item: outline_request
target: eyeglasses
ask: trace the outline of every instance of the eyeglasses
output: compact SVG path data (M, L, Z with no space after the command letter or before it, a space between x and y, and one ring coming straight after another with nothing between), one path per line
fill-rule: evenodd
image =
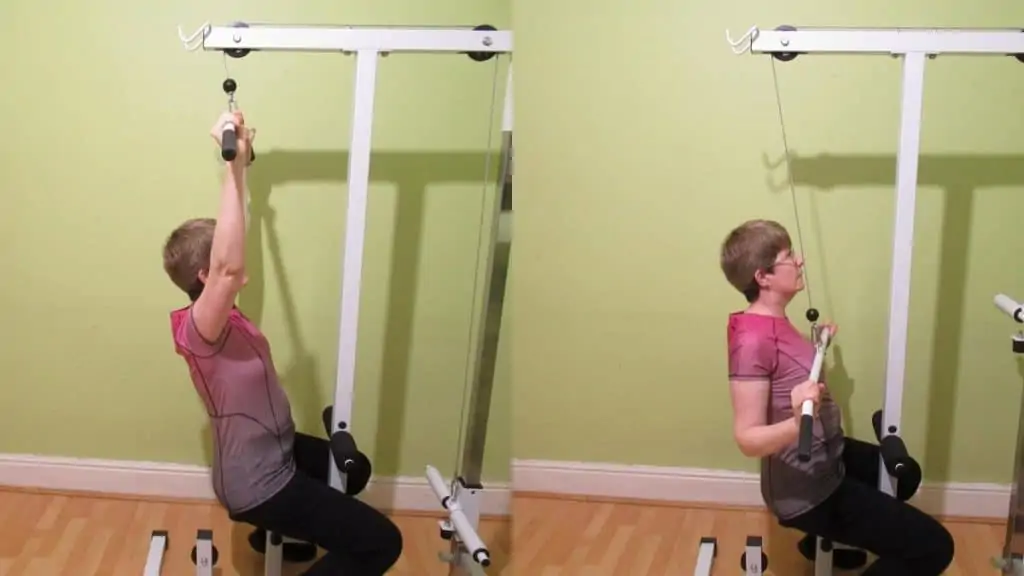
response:
M803 264L797 262L798 258L795 254L791 254L784 259L774 262L772 266L766 271L770 273L775 267L780 266L792 266L798 268L802 268Z

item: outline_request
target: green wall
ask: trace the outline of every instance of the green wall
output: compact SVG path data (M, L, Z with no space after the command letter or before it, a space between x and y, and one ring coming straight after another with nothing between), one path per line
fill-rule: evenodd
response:
M216 213L219 164L207 130L225 106L223 57L214 53L186 53L175 33L179 22L190 32L204 21L421 25L511 24L506 0L463 0L379 2L203 2L189 0L162 5L114 0L53 5L25 0L5 1L0 45L4 89L0 90L0 185L5 200L0 215L0 324L3 328L0 452L208 464L206 416L170 340L169 311L187 302L161 271L160 250L167 233L185 218ZM353 428L379 474L421 475L427 462L448 473L454 470L462 393L473 326L480 212L494 200L493 187L483 192L484 159L499 141L497 128L489 142L490 107L493 79L503 94L507 58L480 65L460 56L391 56L380 64ZM320 410L333 398L347 162L354 60L343 56L266 53L228 62L243 110L260 133L251 181L254 219L249 253L251 282L240 303L268 333L300 430L321 433ZM507 480L510 446L508 369L503 356L493 406L484 477Z
M716 257L726 231L747 218L766 217L795 225L784 167L770 168L783 154L769 58L732 55L723 31L741 34L752 25L905 26L1011 26L1024 20L1024 4L992 0L971 3L901 2L632 2L516 0L517 221L515 293L519 313L513 342L515 457L755 470L757 463L741 456L732 439L726 369L725 327L727 314L745 303L724 281ZM1010 324L990 304L995 291L1024 292L1019 223L1024 206L1023 112L1024 66L1011 58L941 58L928 64L903 420L907 444L922 460L930 481L1009 481L1023 380L1009 349ZM777 66L794 168L814 304L842 327L830 361L831 379L844 403L848 431L870 438L870 414L880 406L883 386L900 82L899 62L890 58L809 56ZM793 320L802 324L806 298L793 303Z

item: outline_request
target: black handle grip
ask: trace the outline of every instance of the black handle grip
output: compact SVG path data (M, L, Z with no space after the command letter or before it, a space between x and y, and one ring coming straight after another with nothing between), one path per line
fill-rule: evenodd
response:
M234 160L237 156L238 149L237 134L234 126L228 123L222 131L221 144L222 149L221 153L223 160L230 162Z
M894 478L899 478L909 471L914 463L913 459L909 455L904 442L898 435L890 435L881 440L880 447L881 457L888 473Z
M813 416L809 414L801 414L798 447L798 460L801 462L809 462L811 458L811 450L813 434Z

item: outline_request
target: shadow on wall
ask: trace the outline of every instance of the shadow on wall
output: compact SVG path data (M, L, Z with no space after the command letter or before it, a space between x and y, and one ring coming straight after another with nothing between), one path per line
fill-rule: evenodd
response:
M487 153L376 152L371 155L371 182L393 182L398 190L385 334L385 343L375 452L371 456L376 474L393 475L397 473L404 421L413 317L424 212L424 194L429 184L443 182L481 182ZM266 150L259 154L249 174L250 218L246 249L249 284L239 297L239 306L257 325L261 325L265 302L266 272L263 248L265 243L275 271L284 270L270 197L275 186L293 182L346 182L349 157L347 151L296 151ZM279 273L276 280L279 284L288 336L295 354L290 366L278 367L282 384L289 391L296 421L320 423L322 410L333 401L333 395L323 398L317 374L318 359L311 354L303 339L295 304L288 279ZM213 461L209 426L202 432L207 461ZM342 231L331 240L342 246ZM319 426L312 433L321 436L325 433ZM327 361L333 364L337 360L332 356Z
M932 353L926 451L924 457L926 478L935 481L948 481L954 407L956 403L956 379L959 367L968 247L974 195L978 188L1024 184L1024 155L920 155L918 184L922 187L940 187L944 195L944 211L940 251L939 289L936 307L936 333ZM896 155L826 155L801 157L792 153L790 163L795 184L828 190L838 186L859 185L888 185L895 201ZM815 235L821 252L822 279L826 302L830 301L824 242L816 205L812 194L810 203ZM840 401L848 401L853 392L853 382L844 368L830 372L830 383L834 380ZM771 189L788 191L788 187L772 180ZM785 165L784 159L776 163L766 162L771 169ZM837 367L841 365L839 351L835 354Z

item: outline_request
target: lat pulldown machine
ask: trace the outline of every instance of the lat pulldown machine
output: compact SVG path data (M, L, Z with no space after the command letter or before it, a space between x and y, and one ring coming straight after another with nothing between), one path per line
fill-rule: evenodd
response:
M364 488L371 474L371 462L358 449L350 431L354 388L358 321L377 69L380 56L396 53L462 54L479 63L512 52L512 33L485 24L474 28L388 28L337 26L278 26L237 23L228 27L205 24L191 36L185 36L179 26L179 38L188 50L219 51L233 58L242 58L255 51L329 52L356 56L355 81L348 172L348 188L335 395L333 405L324 409L324 422L331 444L330 486L354 495ZM507 258L496 257L502 244L495 239L510 208L500 200L496 203L488 272L488 314L483 326L472 396L471 416L460 476L449 493L435 468L427 468L427 478L450 517L442 526L442 535L451 541L452 553L442 557L451 564L452 574L479 572L491 562L489 552L476 531L479 519L480 476L497 338L492 309L500 322ZM282 537L269 532L265 562L265 576L281 575ZM507 96L503 121L502 184L511 169L511 101ZM223 140L222 157L230 160L237 151L230 129ZM229 110L233 106L236 83L225 81L223 88L229 96ZM511 68L510 64L507 91L511 95ZM492 338L487 329L494 327Z
M911 270L925 66L926 60L941 55L987 55L1012 56L1024 63L1024 36L1019 29L942 29L902 28L898 29L804 28L781 26L774 30L761 30L754 26L737 41L726 30L726 38L737 55L746 52L771 55L776 60L787 62L806 54L871 54L903 58L901 117L897 158L896 191L884 403L882 410L874 414L873 425L882 449L880 468L880 490L903 499L910 499L920 482L920 468L908 455L899 434L907 341ZM816 576L829 575L832 569L827 553L832 544L819 539L816 556Z
M1024 504L1021 500L1021 483L1024 479L1024 416L1024 398L1022 398L1015 455L1014 473L1010 496L1008 516L1002 556L994 559L992 563L1005 574L1011 574L1015 576L1024 576L1024 513ZM994 299L995 306L1018 324L1024 324L1024 305L1004 294L997 294ZM1016 355L1024 354L1024 331L1018 327L1018 332L1012 336L1011 351Z

